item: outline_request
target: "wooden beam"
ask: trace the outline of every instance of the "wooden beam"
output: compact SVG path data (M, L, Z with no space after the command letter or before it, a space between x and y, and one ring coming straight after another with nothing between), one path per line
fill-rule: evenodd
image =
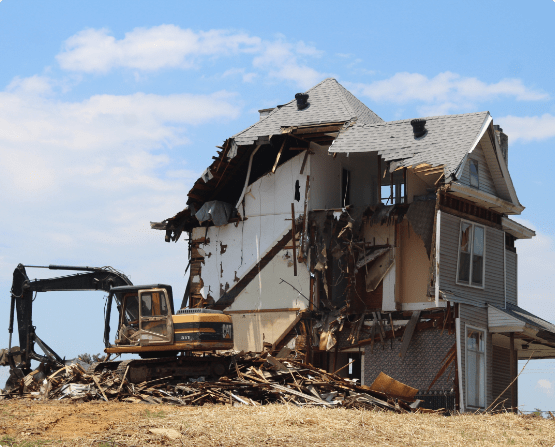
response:
M407 324L403 337L402 343L399 355L402 358L404 358L408 349L410 342L415 330L418 321L420 317L421 311L415 311L412 315L410 320Z
M293 260L294 272L294 276L297 276L297 269L296 248L296 237L295 220L295 216L294 203L291 203L292 222L292 230L293 252Z
M308 150L305 153L301 167L300 171L300 175L303 175L304 170L308 157L310 153Z
M282 144L275 161L274 165L272 169L272 173L275 173L278 164L287 138L285 138Z

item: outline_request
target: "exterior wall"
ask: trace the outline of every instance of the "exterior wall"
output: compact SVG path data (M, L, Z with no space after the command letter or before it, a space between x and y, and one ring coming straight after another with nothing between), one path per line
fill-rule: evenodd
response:
M364 352L364 383L370 386L380 373L383 372L393 378L407 385L419 389L419 393L425 393L434 378L442 366L442 362L447 352L456 343L455 335L449 335L446 330L442 335L439 329L432 329L427 331L415 332L411 340L407 354L403 359L399 357L401 340L386 341L383 348L380 342L375 344L373 354L370 347L366 346ZM453 372L450 378L447 371L434 385L431 391L439 391L450 392L453 387Z
M485 307L487 303L498 306L504 306L505 299L504 280L504 253L505 249L504 232L486 226L485 267L484 289L457 284L456 280L457 276L458 254L461 218L442 211L440 229L440 251L439 284L440 290L452 295L452 301Z
M483 191L495 196L498 196L495 186L494 181L486 160L483 149L481 144L478 144L476 148L470 153L462 172L460 180L460 183L470 186L470 175L469 160L472 159L478 161L479 167L479 190Z
M511 402L511 389L508 389L504 394L503 392L509 385L511 383L510 372L510 350L505 348L493 345L492 358L492 397L495 399L500 396L497 402L500 406L496 408L509 408L517 405L516 402L514 406ZM512 385L516 387L516 383Z
M198 227L193 230L193 240L206 237L210 242L200 246L204 253L204 259L200 275L192 277L192 285L199 283L201 278L205 283L200 293L206 298L211 297L216 301L258 262L291 227L291 203L294 202L295 182L299 180L301 201L295 203L296 218L304 213L303 202L305 193L307 169L300 176L300 170L304 154L300 154L279 167L274 174L267 174L247 187L244 201L245 205L245 216L247 220L234 224L233 223L218 227ZM279 283L279 278L273 278L268 287L273 287ZM294 307L292 301L284 307Z
M460 326L461 331L459 352L461 353L461 362L462 384L464 408L467 409L466 382L466 329L468 325L485 331L486 341L486 365L485 369L486 373L486 408L492 402L493 386L493 353L492 334L488 332L488 316L487 309L464 304L460 304L459 310Z
M505 250L506 264L506 296L507 302L518 306L518 298L517 275L517 262L518 258L516 253L509 250Z
M396 250L396 261L400 268L397 269L398 298L398 302L405 303L413 303L429 301L427 297L427 291L431 262L427 255L424 243L420 237L410 228L410 224L406 219L399 227L399 238L398 247Z

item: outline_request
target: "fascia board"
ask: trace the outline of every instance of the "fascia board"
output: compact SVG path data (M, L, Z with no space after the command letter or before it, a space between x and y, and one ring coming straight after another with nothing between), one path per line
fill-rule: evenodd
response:
M530 239L536 235L535 231L532 230L506 217L502 217L502 224L503 230L511 234L519 239Z
M491 123L493 134L494 132L494 139L493 137L497 157L499 160L499 165L503 174L503 176L507 184L508 189L511 197L512 202L516 205L522 206L519 201L509 172L507 164L503 156L497 139L495 136L495 132L493 128L493 123Z
M488 113L482 125L482 126L473 143L470 147L467 153L463 159L457 170L455 174L455 178L459 180L462 173L465 165L466 165L468 158L468 154L472 153L477 146L485 132L487 131L488 127L493 120L491 116L488 111Z
M489 204L496 207L501 208L508 214L520 214L525 208L521 205L516 205L485 192L456 182L449 183L449 188L452 192L462 194Z

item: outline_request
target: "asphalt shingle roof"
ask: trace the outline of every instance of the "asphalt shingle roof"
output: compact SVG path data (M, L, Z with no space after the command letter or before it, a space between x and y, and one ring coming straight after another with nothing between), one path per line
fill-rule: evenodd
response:
M489 112L480 112L467 114L426 117L427 134L419 138L415 138L412 127L410 123L411 119L378 123L364 123L358 122L341 132L329 148L330 152L364 152L377 151L387 161L396 161L396 167L403 166L414 166L425 163L435 166L443 165L446 176L456 171L465 155L467 154L478 135Z
M297 110L296 99L279 108L275 108L269 115L233 137L238 145L244 145L253 144L259 137L280 134L282 127L301 126L337 122L345 122L355 119L359 123L371 124L384 122L383 120L341 85L334 78L328 78L306 92L309 96L309 106L302 110Z

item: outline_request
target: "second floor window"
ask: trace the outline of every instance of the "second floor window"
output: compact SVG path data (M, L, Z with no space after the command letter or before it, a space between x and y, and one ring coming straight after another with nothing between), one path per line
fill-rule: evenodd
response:
M476 287L484 287L485 253L485 227L464 221L462 221L461 225L458 262L457 281L458 283Z

